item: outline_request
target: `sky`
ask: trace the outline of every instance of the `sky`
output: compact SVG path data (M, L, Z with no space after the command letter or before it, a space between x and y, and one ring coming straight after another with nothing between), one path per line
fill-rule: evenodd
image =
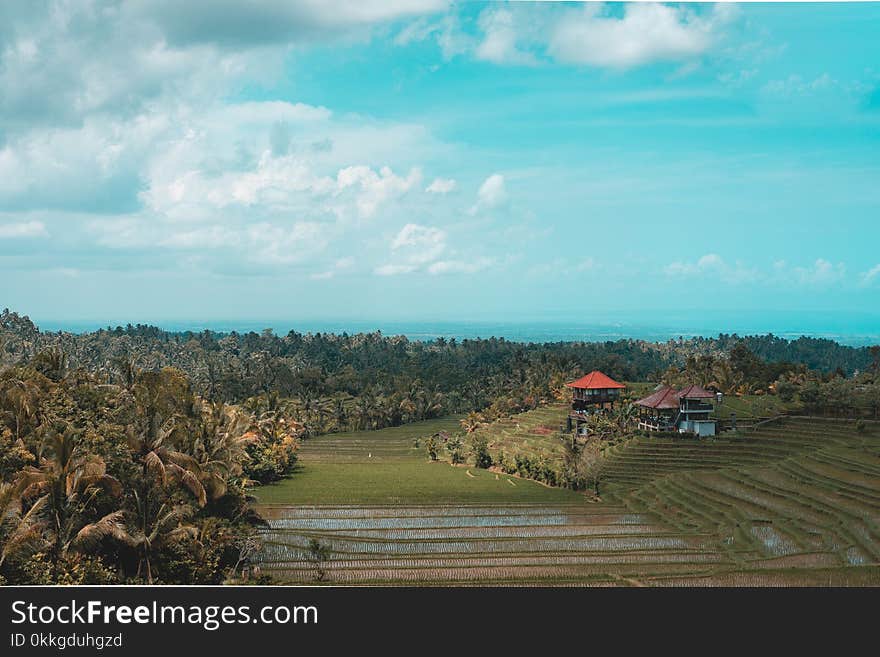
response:
M39 319L114 321L297 319L531 320L560 319L593 322L614 316L785 313L787 317L854 316L880 330L880 4L703 4L451 3L440 0L300 0L78 1L0 2L0 304Z

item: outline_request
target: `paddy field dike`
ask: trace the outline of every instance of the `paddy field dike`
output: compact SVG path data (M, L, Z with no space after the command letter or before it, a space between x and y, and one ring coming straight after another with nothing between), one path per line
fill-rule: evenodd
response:
M262 569L280 582L388 585L571 585L621 586L800 585L880 585L880 425L800 417L783 417L752 428L706 440L634 438L608 448L602 499L497 472L428 461L423 444L426 436L459 428L457 418L447 418L377 431L332 434L307 441L300 452L300 469L291 479L259 489L260 511L269 523L263 534ZM552 404L488 428L490 449L518 450L551 458L558 450L557 432L565 407ZM320 580L308 545L314 539L327 549Z

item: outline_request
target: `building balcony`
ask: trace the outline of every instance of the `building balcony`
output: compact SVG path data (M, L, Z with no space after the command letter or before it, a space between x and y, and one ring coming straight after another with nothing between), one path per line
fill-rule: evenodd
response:
M596 394L586 394L583 392L575 391L572 396L572 401L589 404L614 402L619 400L620 396L616 391L612 391L606 392L602 391Z

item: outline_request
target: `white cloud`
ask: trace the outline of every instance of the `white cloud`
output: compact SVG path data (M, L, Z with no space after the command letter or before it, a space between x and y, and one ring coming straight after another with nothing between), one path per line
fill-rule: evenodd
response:
M596 261L591 257L587 257L579 262L575 267L576 270L581 272L593 270L596 266Z
M425 190L427 193L446 194L454 190L457 184L454 179L447 179L438 177L434 179L430 185Z
M470 261L456 260L443 260L432 263L427 269L428 273L436 275L443 274L450 274L459 273L472 274L492 267L496 262L494 258L484 257Z
M212 249L235 246L240 244L242 236L239 232L222 226L211 226L171 233L159 242L159 246L181 249Z
M823 286L838 282L844 278L845 274L845 267L843 263L834 264L827 260L819 258L809 267L796 267L791 270L797 282L804 285L815 286Z
M574 64L623 69L660 61L684 61L705 53L713 43L713 31L729 17L729 9L717 5L707 17L699 16L689 7L673 7L657 3L633 3L624 5L622 17L603 15L601 5L589 3L576 11L568 11L557 23L548 43L548 53L559 61Z
M48 237L49 234L43 222L39 221L24 222L0 224L0 238L4 239L23 238Z
M325 225L313 222L296 222L289 226L269 224L258 224L248 228L247 235L256 251L250 259L262 264L287 265L304 260L325 249L328 241L327 229Z
M718 279L724 282L736 284L740 283L753 282L761 278L760 272L738 261L732 265L728 263L719 255L715 253L710 253L702 256L695 262L677 261L668 265L665 270L668 275L676 277L689 277L704 276Z
M148 20L160 26L169 40L176 44L199 44L210 43L226 47L237 47L278 42L293 42L331 36L356 29L444 10L449 4L448 0L339 0L329 3L324 0L253 0L245 4L235 0L190 0L182 4L173 0L134 0L130 16Z
M309 276L312 280L327 280L333 278L339 273L352 269L356 263L353 257L345 257L336 260L331 268L320 272L314 273Z
M810 266L792 266L784 260L774 262L770 271L763 271L739 261L731 265L717 254L711 253L703 256L695 262L678 261L670 264L664 269L668 275L678 277L702 277L715 278L727 283L748 283L763 282L778 285L795 285L807 287L821 287L842 281L845 277L846 269L843 263L834 264L820 257Z
M507 197L505 186L505 180L503 175L496 173L491 175L483 182L478 191L477 199L477 203L469 209L470 215L496 207L505 201Z
M433 275L450 274L471 274L488 268L495 264L495 259L487 257L471 257L465 258L453 252L450 257L443 257L447 252L447 235L445 231L434 227L411 223L406 225L395 235L390 244L391 260L375 268L374 273L381 276L392 276L423 271Z
M356 202L360 215L365 218L372 217L380 205L389 200L401 196L421 183L422 177L421 169L415 168L411 169L405 178L395 175L389 167L382 167L378 173L366 166L359 165L345 168L339 171L337 175L337 193L353 186L360 189Z
M535 57L530 53L519 49L517 44L518 32L512 12L506 9L497 9L491 8L483 11L479 16L478 23L483 32L483 39L475 48L474 54L477 59L503 64L524 64L531 65L536 63Z
M861 273L861 280L864 285L868 285L880 279L880 264L878 264L873 267L865 272Z
M156 247L196 255L200 262L208 259L213 251L218 254L216 260L219 267L247 263L254 268L283 267L317 257L323 252L335 234L335 227L331 224L304 221L284 222L259 222L251 224L221 225L202 225L181 229L174 224L158 221L154 218L135 216L92 220L86 224L86 229L94 237L97 244L110 249L149 249L157 254Z
M411 223L404 226L391 242L391 251L399 251L409 249L413 250L421 262L432 259L445 249L446 233L440 229Z
M446 249L446 233L438 228L409 223L400 230L391 241L390 246L392 257L391 261L375 268L374 273L383 276L390 276L414 272L424 267L441 256Z
M811 80L804 80L800 75L792 74L787 78L779 80L772 80L763 85L761 89L765 93L782 96L806 96L838 88L843 88L843 85L837 80L831 77L827 72Z
M398 32L396 43L403 45L431 38L435 39L446 59L467 53L477 59L501 65L535 65L546 58L573 65L618 69L625 69L657 62L676 62L684 64L684 70L692 70L701 56L709 52L723 40L723 28L739 13L735 6L724 3L696 8L652 3L624 3L620 7L599 3L512 3L499 7L490 6L479 14L476 31L465 30L454 13L433 21L424 18Z
M384 276L392 276L402 274L410 273L416 270L418 268L413 265L399 264L392 264L388 263L377 267L374 271L377 275Z

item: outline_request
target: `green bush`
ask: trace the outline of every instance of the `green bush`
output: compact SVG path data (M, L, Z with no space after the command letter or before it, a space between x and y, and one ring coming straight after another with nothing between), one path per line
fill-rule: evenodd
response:
M491 455L488 449L488 445L486 439L474 439L472 448L474 456L474 463L477 468L489 469L493 463Z

